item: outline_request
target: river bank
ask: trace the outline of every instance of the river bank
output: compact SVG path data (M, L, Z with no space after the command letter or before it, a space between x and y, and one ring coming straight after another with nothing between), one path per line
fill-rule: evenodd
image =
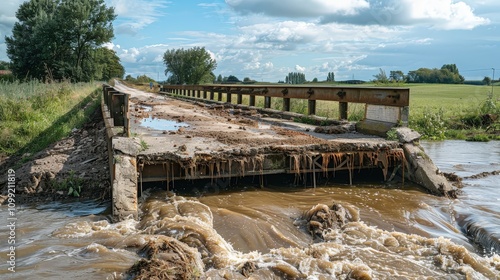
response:
M0 164L0 174L6 174L10 168L15 171L16 181L16 203L28 203L44 201L63 200L110 199L110 184L107 152L106 133L100 108L93 112L88 121L81 128L72 130L70 135L52 144L44 150L33 154L16 155L4 158ZM2 188L1 203L7 198L7 176L1 176L0 183ZM25 157L30 157L28 161L24 160Z

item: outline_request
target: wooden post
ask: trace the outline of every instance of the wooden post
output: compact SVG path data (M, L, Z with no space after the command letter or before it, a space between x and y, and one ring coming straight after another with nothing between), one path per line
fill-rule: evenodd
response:
M271 97L265 96L264 108L271 108Z
M212 89L214 88L210 89L210 100L214 100L214 89Z
M217 99L218 101L222 101L223 90L221 88L218 93L218 98Z
M242 95L243 94L239 93L237 95L237 104L242 104Z
M255 106L255 95L250 95L249 98L249 106Z
M113 118L114 126L124 126L125 124L124 108L125 102L125 95L122 93L120 93L119 92L112 95L111 110L111 117Z
M308 100L308 115L315 115L316 113L316 100Z
M226 101L227 103L231 103L232 101L232 95L229 89L228 89L226 97Z
M339 102L339 119L342 120L347 120L348 118L348 103L346 102Z
M283 111L288 111L286 112L290 111L290 98L283 98Z

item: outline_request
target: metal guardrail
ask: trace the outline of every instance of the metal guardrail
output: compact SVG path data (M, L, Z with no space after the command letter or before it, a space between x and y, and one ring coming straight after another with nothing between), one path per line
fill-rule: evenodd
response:
M249 95L249 106L255 106L255 97L260 96L264 97L264 108L271 108L271 98L281 98L283 103L282 111L290 111L290 99L301 99L308 100L308 115L316 115L316 102L320 100L325 101L334 101L339 102L339 119L347 119L348 115L348 103L363 103L371 105L391 106L400 108L399 116L399 120L404 121L408 119L410 91L409 88L389 87L356 87L334 86L329 87L323 86L304 86L282 85L243 85L239 84L223 85L212 85L162 85L159 91L166 92L170 92L174 94L199 98L203 99L214 100L216 92L218 101L222 101L223 95L227 96L225 102L232 103L233 94L235 95L237 104L243 104L243 95Z

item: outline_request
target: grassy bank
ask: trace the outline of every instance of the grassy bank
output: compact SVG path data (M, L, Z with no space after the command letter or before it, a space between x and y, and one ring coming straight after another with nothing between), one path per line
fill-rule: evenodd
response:
M500 140L499 132L500 128L498 119L493 124L484 118L486 114L496 115L500 115L500 88L494 88L492 94L492 86L458 85L430 84L411 84L407 85L410 89L410 117L409 126L422 134L424 138L437 140L450 139L462 139L479 141L488 140Z
M22 83L0 83L0 153L8 155L29 153L33 154L43 149L52 143L70 134L71 130L84 124L93 111L98 108L100 87L95 83L88 83L72 84L68 83L44 84L37 81Z

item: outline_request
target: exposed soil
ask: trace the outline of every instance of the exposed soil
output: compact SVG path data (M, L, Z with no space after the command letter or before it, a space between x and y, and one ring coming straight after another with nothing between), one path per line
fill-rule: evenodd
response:
M0 203L4 202L7 192L7 172L10 168L15 170L16 188L16 203L29 203L39 201L46 201L66 199L108 199L110 195L110 185L106 138L106 134L100 108L93 115L91 120L80 129L74 129L71 135L53 144L44 150L34 155L26 162L20 165L24 158L31 155L15 156L4 158L0 163L0 174L5 174L0 179L0 188L1 192ZM67 194L72 190L71 194Z

